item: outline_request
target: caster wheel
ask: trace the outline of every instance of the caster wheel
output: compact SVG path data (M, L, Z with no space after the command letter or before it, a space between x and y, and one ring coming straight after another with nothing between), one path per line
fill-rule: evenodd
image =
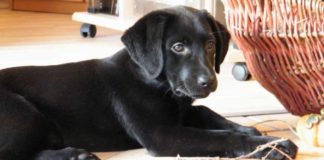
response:
M97 30L95 25L85 23L81 25L80 32L81 36L85 38L87 37L91 37L91 38L95 37Z
M250 79L251 77L251 75L247 67L246 63L242 62L238 62L236 63L235 63L232 69L232 74L236 80L241 81L246 81Z

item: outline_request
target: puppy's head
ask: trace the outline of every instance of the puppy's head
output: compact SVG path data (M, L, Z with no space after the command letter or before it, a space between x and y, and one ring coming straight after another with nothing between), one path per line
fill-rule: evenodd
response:
M216 89L217 83L215 72L219 73L220 69L220 64L222 63L227 52L230 35L223 25L214 20L212 16L206 12L187 7L176 7L167 9L155 11L148 14L135 23L132 27L127 30L121 38L126 47L133 61L140 66L150 79L156 78L162 75L166 78L175 94L187 96L194 98L200 98L207 97L210 93Z

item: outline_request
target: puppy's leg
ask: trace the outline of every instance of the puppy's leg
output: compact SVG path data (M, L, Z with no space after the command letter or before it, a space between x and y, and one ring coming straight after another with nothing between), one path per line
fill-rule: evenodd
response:
M59 146L61 142L61 138L54 133L53 127L40 112L38 112L36 108L23 97L21 96L6 90L0 88L0 160L8 160L31 159L34 154L38 151L48 147L52 147Z
M119 107L120 119L129 135L135 139L153 155L162 156L175 156L179 154L182 156L214 156L235 157L247 154L255 150L257 146L265 144L278 138L263 136L253 136L236 132L202 129L190 127L184 127L180 125L172 123L174 121L168 121L164 117L152 116L136 114L135 110L133 108ZM296 156L297 149L296 145L288 140L278 144L277 147L280 147L285 152L292 157ZM276 151L275 151L267 158L274 160L280 160L284 157ZM266 155L269 150L264 150L255 155L257 159Z
M178 155L185 156L211 156L232 157L236 157L249 154L259 146L278 139L277 138L264 136L252 136L235 132L211 130L206 130L194 128L189 128L177 126L170 127L168 126L162 126L156 127L156 126L142 131L135 136L149 151L151 154L159 156L174 156ZM297 152L297 146L292 142L288 140L278 143L277 147L291 157L295 157ZM266 157L272 160L283 160L286 158L276 150L274 150ZM267 155L271 149L267 148L254 155L254 158L261 158Z
M98 160L98 158L92 154L81 149L69 148L58 150L45 150L48 149L56 149L63 148L63 139L58 132L55 126L29 102L23 97L4 89L0 89L0 160L46 160L68 160L72 159L77 160Z
M204 106L193 106L186 114L184 117L184 125L203 129L211 129L224 130L228 130L242 133L250 135L261 135L261 134L256 128L252 127L246 127L228 120L216 113L210 109Z

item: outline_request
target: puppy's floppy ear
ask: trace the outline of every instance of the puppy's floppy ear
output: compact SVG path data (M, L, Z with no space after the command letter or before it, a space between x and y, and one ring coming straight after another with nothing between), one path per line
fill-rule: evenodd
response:
M211 27L216 40L216 44L215 69L218 74L220 71L220 66L224 59L227 53L230 39L230 34L228 31L225 26L215 20L212 15L210 15L207 11L203 11L203 12L207 19L209 24Z
M170 14L163 11L156 11L150 13L137 21L134 25L125 32L121 38L122 41L125 45L127 49L132 60L142 68L151 79L155 78L159 76L163 69L163 56L162 47L164 30L168 19L170 16Z

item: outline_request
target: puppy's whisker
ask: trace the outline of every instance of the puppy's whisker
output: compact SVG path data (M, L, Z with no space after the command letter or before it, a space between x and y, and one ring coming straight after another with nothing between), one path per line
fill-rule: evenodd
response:
M171 88L168 88L165 92L163 96L166 96L171 90Z
M157 85L157 88L159 88L166 84L168 82L166 80L161 82Z

